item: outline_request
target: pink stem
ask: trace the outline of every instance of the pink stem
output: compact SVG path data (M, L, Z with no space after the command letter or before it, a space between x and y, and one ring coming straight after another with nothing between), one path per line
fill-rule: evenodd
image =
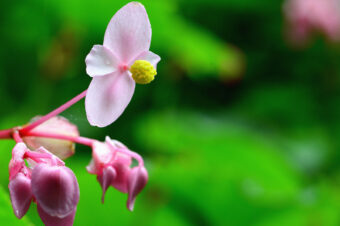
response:
M116 148L112 140L108 137L106 137L106 143L110 145L109 146L112 150L116 150L122 153L124 153L131 157L136 159L138 162L140 166L144 166L144 162L142 157L137 153L130 150L126 148Z
M30 131L36 127L43 123L49 119L59 114L67 109L79 101L86 96L87 90L84 91L75 97L59 107L46 115L42 117L30 124L20 130L20 134L25 135Z
M126 149L118 148L117 151L124 153L128 155L133 158L135 158L138 162L140 166L144 166L144 162L142 157L137 153Z
M32 151L26 151L25 153L25 157L27 158L31 158L33 160L38 162L40 160L38 159L44 158L48 159L51 158L51 154L44 153L40 153Z
M11 139L12 137L13 129L8 129L4 130L0 130L0 139Z
M88 138L79 136L77 137L73 136L69 136L65 135L48 133L42 132L37 132L31 131L24 135L27 136L41 137L48 138L64 140L68 140L77 143L92 147L92 145L95 140L93 139Z
M17 143L23 142L22 137L21 139L20 135L18 131L14 131L12 135L13 135L13 138L16 142Z

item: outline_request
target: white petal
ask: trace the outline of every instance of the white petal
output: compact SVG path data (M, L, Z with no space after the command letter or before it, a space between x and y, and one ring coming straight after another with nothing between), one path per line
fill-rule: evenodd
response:
M104 127L114 122L123 112L129 103L133 95L135 87L135 82L127 72L122 73L116 72L105 76L97 77L93 78L89 87L87 93L85 101L85 105L87 117L91 125L100 127Z
M146 55L143 58L143 60L149 61L154 67L156 69L157 69L157 65L158 63L161 59L158 55L150 51L148 51Z
M148 16L144 7L142 4L135 2L131 2L123 7L114 15L109 24L105 33L104 40L104 46L109 48L113 52L115 53L118 58L126 64L130 63L132 59L144 52L149 50L151 39L151 27Z
M150 51L145 51L147 52L144 52L139 55L135 58L133 60L130 64L129 66L133 65L136 60L145 60L151 63L155 69L157 69L157 65L158 63L161 59L158 55Z
M92 77L97 76L101 76L106 75L112 73L116 71L119 63L117 57L107 48L103 46L99 45L95 45L87 56L85 60L86 64L86 71L88 75Z

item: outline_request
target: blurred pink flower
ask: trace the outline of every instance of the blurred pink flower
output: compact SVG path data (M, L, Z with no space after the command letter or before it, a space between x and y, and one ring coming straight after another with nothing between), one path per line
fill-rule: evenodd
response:
M303 44L309 39L313 32L319 32L323 33L326 37L332 41L340 41L340 4L338 0L287 0L284 5L284 11L288 25L288 34L290 39L294 42L298 44Z
M131 2L126 5L117 12L110 21L105 33L103 45L95 45L87 56L85 61L87 74L93 78L87 92L85 103L87 117L91 125L101 127L107 126L113 122L120 116L127 106L133 95L135 87L135 78L129 71L136 61L150 62L144 70L152 70L160 60L159 56L149 51L151 39L151 26L145 9L143 5L135 2ZM140 64L137 69L140 69Z
M64 166L64 162L52 154L42 147L33 152L28 149L25 144L20 142L14 147L11 160L9 166L10 177L9 188L12 205L15 215L20 219L26 214L32 201L36 202L38 206L38 212L45 225L50 225L71 226L73 222L79 197L79 188L77 180L73 172L68 168ZM24 159L28 162L29 166L27 167Z
M71 156L75 153L75 146L73 142L68 140L56 139L42 137L32 136L26 136L22 139L28 147L32 150L34 150L42 146L49 150L52 153L57 156L61 159L65 159ZM36 127L29 132L34 133L41 133L48 134L61 135L73 137L79 137L79 132L77 126L65 118L60 116L55 116ZM31 123L41 118L41 116L35 116L31 121Z
M110 185L114 187L118 190L124 193L128 193L127 207L131 212L133 209L136 196L140 193L145 186L148 180L148 174L144 166L143 158L136 153L131 151L121 143L107 137L105 143L99 142L95 142L93 145L92 159L90 163L87 167L89 173L97 175L97 179L101 186L103 191L102 198L102 202L104 202L104 197L107 189ZM135 158L138 162L138 166L131 168L132 158Z

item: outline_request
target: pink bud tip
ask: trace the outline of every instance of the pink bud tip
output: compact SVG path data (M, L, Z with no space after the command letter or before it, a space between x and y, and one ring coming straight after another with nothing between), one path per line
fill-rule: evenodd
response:
M132 169L129 175L128 182L128 193L127 208L131 211L133 211L135 200L136 196L140 193L145 186L148 180L148 175L147 170L143 167L140 166L132 168Z
M76 209L74 209L71 213L66 216L62 218L56 217L57 216L52 216L45 212L38 204L38 208L37 209L40 217L46 226L72 226L73 224L74 219L76 211Z
M115 179L117 174L115 169L110 166L107 166L109 167L104 168L102 174L97 177L97 178L100 183L102 187L103 192L102 197L102 203L104 203L105 194L107 189Z

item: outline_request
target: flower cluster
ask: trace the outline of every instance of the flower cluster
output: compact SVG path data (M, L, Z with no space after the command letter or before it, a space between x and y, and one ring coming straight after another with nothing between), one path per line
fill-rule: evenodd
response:
M101 185L103 190L102 201L104 204L104 198L107 188L111 186L124 193L128 193L127 208L132 211L133 209L135 199L138 193L143 189L147 182L148 178L148 174L144 166L143 158L136 153L131 151L124 145L118 141L112 140L107 136L105 143L99 142L94 142L93 145L92 159L90 163L87 167L89 173L97 175L97 179ZM138 162L138 166L131 168L132 158L135 158Z
M65 118L57 116L62 112L85 97L85 109L90 125L102 127L109 125L120 116L131 100L136 84L146 84L152 81L157 73L156 67L161 58L149 51L151 38L151 26L144 6L139 3L133 2L126 5L113 16L106 30L103 45L95 45L86 58L86 70L89 76L93 77L89 88L63 105L46 115L37 117L30 121L27 125L0 131L0 139L13 139L17 142L12 151L12 157L9 164L9 190L14 214L20 219L26 214L32 202L37 204L38 214L45 225L64 226L73 225L80 194L80 189L75 175L70 168L66 167L63 160L75 154L75 143L83 144L92 148L92 159L86 168L89 173L95 175L103 191L102 198L103 204L106 191L111 186L119 191L128 195L127 202L127 208L132 212L136 197L146 185L148 180L148 174L141 156L121 143L108 137L102 142L80 136L77 127ZM137 166L133 166L133 158L138 162Z
M24 143L20 142L15 145L12 154L12 158L9 165L10 180L9 185L10 195L15 215L20 219L25 215L29 208L32 201L37 202L38 212L41 218L46 225L72 225L76 210L77 204L79 200L79 188L76 177L70 169L66 167L63 161L42 147L34 151L29 150ZM26 159L29 166L26 166L24 159Z

